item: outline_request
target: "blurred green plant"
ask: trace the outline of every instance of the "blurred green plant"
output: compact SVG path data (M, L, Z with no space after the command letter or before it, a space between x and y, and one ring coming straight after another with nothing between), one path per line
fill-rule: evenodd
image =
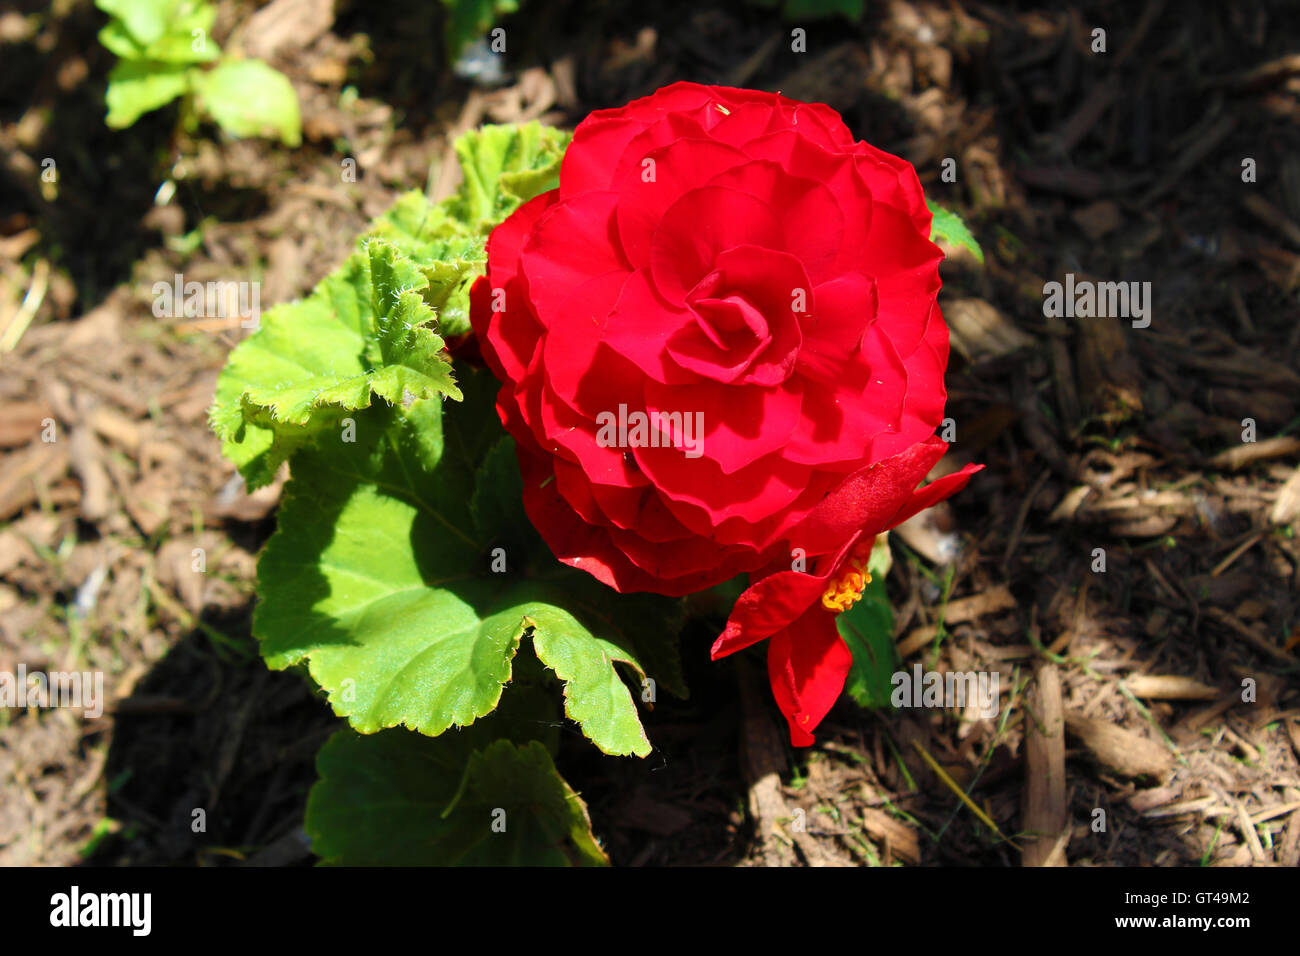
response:
M520 0L442 0L447 12L444 31L446 47L449 59L454 61L463 54L470 43L484 35L501 16L516 12L519 8Z
M207 0L96 0L96 6L111 17L99 34L100 43L119 58L110 74L106 98L108 107L107 126L116 129L128 128L142 115L181 98L182 124L193 129L200 117L209 118L235 137L275 136L291 147L301 143L299 102L288 78L262 61L228 58L209 36L217 11Z
M865 8L865 0L751 0L755 5L769 9L774 9L780 6L782 17L788 21L828 19L837 15L856 22L862 18Z

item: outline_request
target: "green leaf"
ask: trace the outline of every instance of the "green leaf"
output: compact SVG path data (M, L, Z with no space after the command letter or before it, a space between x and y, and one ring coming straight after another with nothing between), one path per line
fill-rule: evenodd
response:
M260 329L233 350L221 374L210 419L227 455L239 468L251 488L270 483L280 464L319 432L336 428L346 412L369 407L374 394L392 403L444 394L460 399L440 337L427 327L435 318L419 293L426 283L421 271L389 244L375 239L319 284L307 299L275 307L262 316Z
M650 750L631 694L614 667L620 661L639 678L645 674L632 639L601 606L576 603L565 586L522 576L516 567L492 574L490 553L466 505L491 432L482 426L491 413L489 375L464 372L478 397L444 418L440 401L420 401L405 409L377 407L355 414L356 442L344 443L326 431L296 454L275 533L259 561L259 602L253 627L269 665L281 669L303 660L337 712L363 733L400 725L431 735L470 723L494 710L512 676L512 662L526 634L539 658L565 682L566 711L598 747L608 753L646 755ZM671 625L670 616L646 623L659 629ZM606 602L618 597L606 589Z
M279 527L259 561L259 602L253 626L269 664L279 669L308 657L313 676L330 694L335 709L365 733L401 723L433 735L454 724L467 724L495 708L525 627L520 616L496 606L499 583L472 575L484 558L463 504L471 491L472 466L458 454L448 454L439 401L414 402L408 409L378 407L355 414L355 441L348 443L327 432L297 454L279 517ZM451 451L460 451L464 432L452 435Z
M783 9L783 17L790 21L827 19L839 15L856 22L862 19L865 7L865 0L786 0Z
M237 137L263 136L274 132L287 146L296 147L301 141L299 104L296 93L287 77L260 60L227 60L200 76L195 83L199 107L228 132Z
M333 736L317 756L319 779L309 795L304 826L323 862L352 866L435 865L605 865L608 861L593 837L584 803L559 775L545 747L533 741L521 745L502 739L473 750L477 735L466 733L431 739L402 731L388 731L366 738L344 729Z
M459 194L447 202L448 214L484 234L514 211L519 205L558 185L559 168L571 135L536 123L522 125L485 126L476 132L462 137L454 144L464 178Z
M657 686L684 700L689 696L682 670L677 638L685 622L685 600L644 593L618 595L586 573L565 566L554 574L553 580L566 596L566 606L590 621L598 621L602 633L616 634L618 643L634 652L642 677L652 677Z
M927 206L933 214L931 234L931 240L937 244L951 244L966 248L980 263L984 263L984 255L980 246L960 217L927 199Z
M99 31L98 37L102 45L121 59L144 59L144 48L133 39L123 23L119 20L113 19Z
M493 409L497 384L488 373L461 369L464 404L444 414L438 393L462 397L441 363L442 340L426 327L439 307L441 328L467 310L465 292L482 269L484 234L537 191L554 187L566 135L532 126L486 129L460 141L467 181L456 195L434 206L419 192L406 195L363 237L359 250L305 300L268 311L258 332L234 350L218 382L211 423L250 486L267 483L290 456L292 475L279 513L280 527L261 556L255 630L270 666L282 668L304 661L336 711L364 733L401 725L431 735L472 724L499 706L506 686L520 683L518 668L540 659L563 681L566 713L606 753L646 755L650 750L634 696L623 676L686 694L676 644L683 603L649 595L618 595L582 572L557 565L522 512L517 462ZM493 566L502 547L505 567ZM529 564L541 556L542 574Z
M565 714L579 724L583 732L603 753L620 755L633 754L644 756L650 753L651 747L640 722L632 696L614 666L617 661L631 666L642 680L646 675L628 648L594 635L566 610L538 603L528 608L528 619L533 629L533 648L539 659L554 671L565 684Z
M465 178L456 194L439 204L432 204L422 192L404 194L373 226L367 235L391 242L423 270L428 283L423 292L425 301L438 315L440 333L449 338L469 332L469 289L486 270L485 240L490 231L523 203L558 186L559 166L571 135L533 122L524 125L490 126L464 134L455 144Z
M95 4L100 10L121 21L125 29L139 46L146 47L164 35L169 24L181 8L181 0L96 0Z
M871 708L886 706L889 702L892 688L891 678L897 667L897 650L892 636L893 616L885 587L885 580L890 564L890 550L886 541L874 546L868 562L868 570L872 577L861 598L847 611L838 615L836 621L840 634L852 652L853 662L846 684L846 690L860 706Z
M108 106L107 125L115 130L129 127L143 114L163 106L189 92L192 75L190 68L182 64L166 63L143 60L120 60L109 73L106 100Z
M489 452L477 469L470 507L476 530L484 541L503 543L508 557L513 549L522 554L531 526L522 506L522 485L513 438L502 436Z
M111 20L98 34L101 44L122 59L139 59L171 63L196 63L213 61L220 56L220 47L208 37L217 12L214 6L202 5L168 24L164 33L152 42L144 44L136 40L124 22L118 19ZM200 37L193 36L195 30L202 31Z
M422 192L413 191L404 195L374 224L366 236L381 238L392 243L421 268L429 285L422 291L426 303L437 312L440 332L448 338L469 332L469 290L478 277L484 274L486 265L485 236L448 215L444 204L433 205Z

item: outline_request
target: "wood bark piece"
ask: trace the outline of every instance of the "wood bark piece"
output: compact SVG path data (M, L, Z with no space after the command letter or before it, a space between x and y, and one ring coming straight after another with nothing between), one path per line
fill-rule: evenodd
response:
M1129 676L1124 683L1135 696L1146 699L1189 700L1214 700L1220 695L1218 690L1193 679L1179 675L1142 675Z
M1300 866L1300 809L1291 814L1279 854L1277 859L1283 866L1292 867ZM1286 796L1294 798L1300 798L1300 789L1289 786L1286 790Z
M983 360L1001 357L1019 349L1032 346L1035 340L1021 330L1002 312L985 300L976 298L964 298L948 302L944 308L944 315L949 325L952 347L973 364Z
M48 404L40 401L23 401L4 402L0 406L0 448L15 448L24 446L40 435L43 420L53 416L53 410Z
M274 59L277 55L303 49L311 45L334 24L334 5L332 0L274 0L250 16L240 33L245 51L251 57Z
M1064 753L1064 716L1059 673L1054 663L1044 662L1038 667L1029 695L1025 720L1026 749L1023 829L1030 834L1022 852L1023 866L1066 866L1062 836L1068 826L1066 799Z
M916 831L903 822L883 811L875 808L863 808L863 826L870 838L879 843L886 849L886 856L891 856L911 865L920 863L920 846ZM885 860L886 866L891 861Z
M21 452L11 453L4 461L4 467L0 474L0 520L6 520L21 511L38 498L38 488L51 486L64 476L67 470L68 458L66 442L34 443Z
M997 585L972 596L949 602L945 610L944 621L949 625L974 621L989 614L1014 608L1018 604L1006 585Z
M1074 713L1066 713L1066 728L1071 735L1078 739L1096 760L1108 768L1126 777L1134 778L1143 776L1162 777L1173 769L1173 757L1161 743L1151 740L1140 733L1117 726L1110 722L1088 718Z
M1142 411L1141 372L1129 348L1119 321L1114 319L1083 319L1078 322L1077 354L1077 378L1084 403L1104 413L1122 419Z
M1290 436L1284 436L1253 442L1246 442L1215 455L1210 461L1212 466L1234 470L1239 470L1256 462L1287 456L1300 452L1300 439Z
M795 861L792 847L783 839L778 820L792 816L781 791L780 773L785 767L785 757L777 729L766 710L758 689L763 683L757 671L748 661L741 658L737 660L737 672L740 685L742 714L741 729L741 770L748 787L748 804L764 866L789 866Z
M1269 515L1270 522L1280 525L1287 525L1300 514L1300 468L1297 468L1279 490Z

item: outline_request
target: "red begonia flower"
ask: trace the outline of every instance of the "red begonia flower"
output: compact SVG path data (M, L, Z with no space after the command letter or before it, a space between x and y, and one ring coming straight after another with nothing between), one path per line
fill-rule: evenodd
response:
M558 189L532 199L492 232L486 274L472 289L471 319L482 355L501 383L497 412L516 441L527 513L556 556L619 590L682 595L764 567L795 544L812 556L835 553L862 524L848 514L899 511L928 469L906 471L912 484L873 469L930 442L943 417L949 334L937 304L941 251L929 241L931 218L912 165L853 138L834 110L769 93L678 83L622 107L593 113L579 125L563 161ZM655 425L637 432L634 415Z
M817 558L810 573L791 570L788 560L763 571L737 601L723 633L713 645L711 656L716 660L768 638L768 673L778 706L787 719L793 746L809 746L814 740L812 733L840 695L852 663L851 652L839 635L835 618L859 599L870 580L866 565L876 536L961 489L981 466L973 465L914 489L946 449L946 443L934 438L856 473L797 528L790 539L798 546L803 542L843 541L837 550Z

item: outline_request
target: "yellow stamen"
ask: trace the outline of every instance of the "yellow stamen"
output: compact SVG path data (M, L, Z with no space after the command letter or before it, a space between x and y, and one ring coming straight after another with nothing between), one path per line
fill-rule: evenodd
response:
M821 598L822 604L826 609L836 613L841 613L847 610L860 599L866 586L873 580L867 568L874 540L868 537L855 545L836 578L829 584Z

